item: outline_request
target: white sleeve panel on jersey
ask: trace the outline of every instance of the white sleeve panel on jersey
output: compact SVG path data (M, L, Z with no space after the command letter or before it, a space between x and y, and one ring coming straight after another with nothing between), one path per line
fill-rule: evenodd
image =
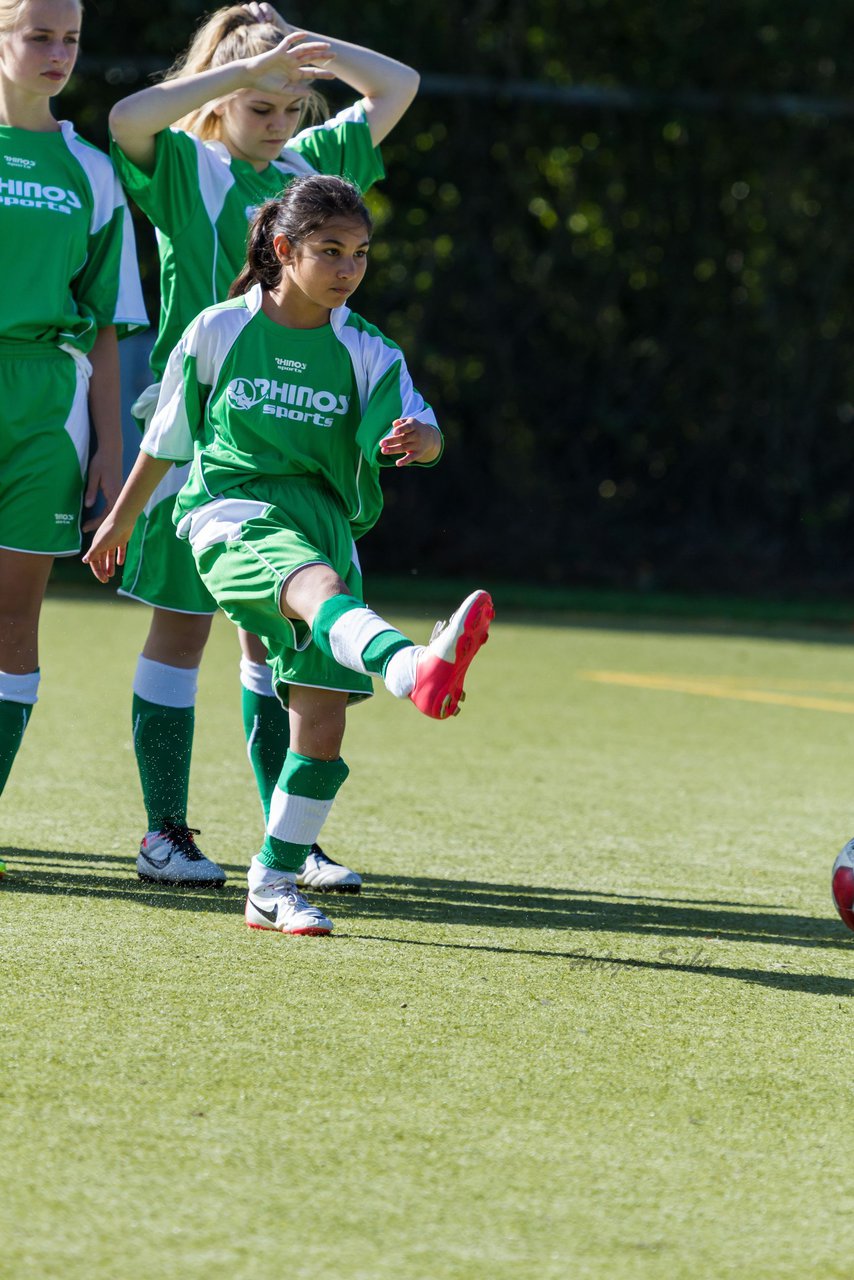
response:
M332 314L332 322L337 335L350 354L356 379L362 413L364 414L375 389L394 364L398 364L402 407L402 415L416 418L431 425L438 426L435 416L413 384L400 349L387 343L381 335L346 324L347 312L342 308Z
M233 345L246 326L261 308L262 290L260 285L255 285L242 299L243 305L218 306L204 311L193 323L185 335L190 341L189 353L196 356L199 382L212 388L216 385L224 362Z
M402 404L402 417L412 417L421 422L432 425L438 429L438 423L431 407L426 404L421 395L414 386L406 364L401 355L400 364L400 388Z
M170 354L161 385L156 408L148 427L143 436L140 447L142 451L153 457L176 462L186 462L192 459L194 450L194 439L191 425L188 415L185 391L184 360L188 353L189 330Z
M147 328L148 321L143 300L132 219L124 192L113 165L108 156L80 139L68 121L61 123L61 131L67 147L84 171L92 196L93 206L89 230L90 237L103 230L119 210L122 240L116 296L114 323Z
M61 124L62 135L69 150L85 172L93 198L93 210L90 223L90 234L94 235L110 221L115 211L124 201L124 195L113 165L106 155L78 137L70 123L66 121Z
M148 319L145 308L139 271L134 229L129 207L125 200L122 215L122 246L114 321L118 324L148 325Z
M215 141L204 143L192 134L186 134L196 147L200 191L206 212L212 226L215 226L217 220L222 212L228 193L234 185L235 180L230 167L231 157L224 144Z
M193 360L196 387L215 388L224 362L235 341L260 308L262 293L260 286L255 286L245 297L243 306L221 305L202 312L188 328L169 356L155 412L140 447L152 456L179 462L189 461L193 457L194 433L201 426L197 407L188 396L187 359Z

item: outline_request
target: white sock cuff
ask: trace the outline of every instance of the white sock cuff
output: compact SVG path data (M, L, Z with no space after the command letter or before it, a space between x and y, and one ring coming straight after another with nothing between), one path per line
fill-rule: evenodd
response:
M276 696L273 686L273 676L272 669L265 663L257 663L243 656L240 662L240 678L242 686L248 691L259 696L272 698Z
M370 642L382 633L397 630L372 610L366 607L349 609L334 623L329 632L329 643L335 660L342 666L363 675L370 674L364 666L362 655Z
M138 661L133 686L133 690L136 695L151 703L176 709L195 706L198 683L199 668L186 669L160 663L140 655Z
M424 646L417 646L413 645L399 650L393 655L387 664L384 677L386 686L393 695L399 698L407 698L412 691L415 685L417 661L419 656L424 650Z
M311 845L316 842L333 804L333 800L320 800L284 792L276 785L271 800L269 818L267 824L267 833L283 841L298 845Z
M257 892L261 890L267 885L283 879L288 879L295 883L296 873L283 871L275 868L267 867L256 855L251 860L247 876L249 890Z
M37 693L40 679L40 670L22 675L15 675L0 671L0 701L7 701L27 705L34 705L38 699Z

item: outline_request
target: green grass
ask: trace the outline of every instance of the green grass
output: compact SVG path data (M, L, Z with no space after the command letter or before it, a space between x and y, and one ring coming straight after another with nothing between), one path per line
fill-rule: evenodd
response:
M450 724L430 724L383 693L352 713L344 753L353 771L324 833L325 846L367 876L361 899L324 899L337 925L332 939L290 939L244 929L242 873L261 836L261 819L241 736L235 636L218 620L203 672L190 818L231 879L222 893L161 890L137 883L132 860L143 822L129 737L129 686L148 616L140 607L77 594L49 599L44 613L42 694L2 803L10 873L0 890L0 945L3 951L0 1276L108 1280L334 1276L343 1280L618 1280L851 1276L852 1162L848 1138L854 984L852 941L829 904L829 865L854 821L854 648L839 634L702 633L609 620L547 625L514 613L500 622L471 676L464 714ZM718 697L590 681L589 670L728 681ZM752 689L826 700L842 711L740 701ZM397 619L421 636L433 622L411 610Z

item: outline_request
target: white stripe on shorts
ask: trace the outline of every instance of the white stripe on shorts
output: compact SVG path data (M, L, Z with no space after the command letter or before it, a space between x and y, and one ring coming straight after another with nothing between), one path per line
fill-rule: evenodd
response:
M88 392L92 369L90 361L81 353L69 345L60 347L74 360L76 373L76 385L74 397L64 427L75 447L80 467L81 475L85 475L88 462L90 423L88 407Z
M241 536L244 523L253 518L262 517L269 509L269 504L252 500L218 499L192 511L182 519L178 527L179 535L188 538L194 550L198 552L222 542L235 540Z

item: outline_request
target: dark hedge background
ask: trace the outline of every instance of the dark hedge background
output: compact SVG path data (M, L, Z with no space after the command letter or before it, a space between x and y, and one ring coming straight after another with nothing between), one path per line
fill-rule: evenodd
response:
M329 0L285 11L291 21L380 48L416 65L426 78L420 98L383 148L389 177L374 199L381 222L357 308L402 344L417 382L439 412L448 440L447 456L438 471L388 477L386 515L365 548L372 568L571 584L738 589L841 589L854 584L854 366L852 163L854 11L849 3L668 0L472 0L463 13L438 0L384 0L370 7ZM179 52L205 6L189 0L88 0L81 71L61 104L83 133L103 143L107 108ZM141 234L148 287L156 285L153 238Z

